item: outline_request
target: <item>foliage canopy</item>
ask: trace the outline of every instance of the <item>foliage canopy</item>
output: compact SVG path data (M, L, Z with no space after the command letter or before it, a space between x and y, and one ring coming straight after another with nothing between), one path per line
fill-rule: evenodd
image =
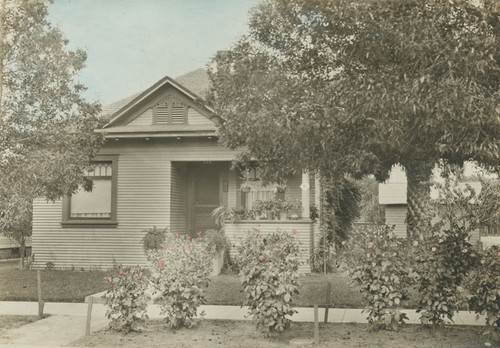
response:
M214 88L213 106L222 118L220 130L222 143L232 148L245 147L240 161L255 159L261 164L265 178L277 180L302 169L332 176L347 172L356 177L374 173L379 180L385 180L392 166L399 163L405 168L408 179L409 226L416 225L419 209L426 209L421 203L430 194L427 182L435 165L441 161L458 164L468 161L476 161L491 169L498 170L500 161L500 124L499 91L500 73L499 10L494 1L486 0L478 6L461 0L403 1L278 0L264 1L253 9L250 16L250 34L240 39L231 51L219 54L214 58L210 73Z
M100 123L97 115L100 110L99 103L85 101L80 94L86 88L76 81L78 73L84 66L86 55L82 50L70 51L67 47L67 41L59 29L52 26L47 19L47 1L5 0L0 3L0 210L0 231L18 241L23 247L25 238L31 235L31 219L33 199L41 196L53 201L77 189L80 184L84 184L83 171L88 167L90 159L95 155L103 139L95 131Z

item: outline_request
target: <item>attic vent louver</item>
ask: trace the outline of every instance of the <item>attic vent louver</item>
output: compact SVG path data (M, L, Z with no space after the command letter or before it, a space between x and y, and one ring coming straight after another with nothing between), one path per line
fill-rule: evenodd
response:
M157 104L154 109L155 113L154 115L156 124L187 124L187 105L169 95Z

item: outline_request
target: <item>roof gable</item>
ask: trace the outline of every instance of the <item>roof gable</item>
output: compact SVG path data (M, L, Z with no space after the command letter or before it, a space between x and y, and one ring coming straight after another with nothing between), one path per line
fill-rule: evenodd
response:
M212 109L206 105L200 97L179 83L166 76L142 93L130 97L106 107L103 111L108 113L109 122L104 127L106 131L111 128L123 126L128 124L135 125L144 125L166 124L166 120L174 120L179 121L180 117L184 117L185 121L180 123L189 124L190 117L196 125L204 124L213 125L216 121L216 117ZM201 79L196 80L195 76L200 76L199 70L187 75L186 81L190 81L192 86L196 86L196 81L200 81L198 86L201 91L204 85L208 91L207 83ZM148 124L147 119L150 114L153 120Z

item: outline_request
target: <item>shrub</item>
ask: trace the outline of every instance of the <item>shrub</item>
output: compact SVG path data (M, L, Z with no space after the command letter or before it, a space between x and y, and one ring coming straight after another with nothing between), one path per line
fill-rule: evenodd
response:
M166 235L168 228L161 229L156 227L147 230L145 235L142 240L143 248L145 252L152 250L158 250L162 248L165 242Z
M462 286L473 265L477 260L477 252L472 251L472 246L467 242L468 232L462 228L456 228L452 230L445 230L426 237L424 241L414 242L415 279L417 288L418 303L417 312L421 312L421 323L426 324L439 325L444 323L443 316L452 320L453 314L466 304L466 294Z
M240 275L246 298L244 305L249 306L249 314L252 318L258 330L266 334L274 332L281 332L290 327L291 320L286 316L291 316L296 312L291 305L293 295L299 293L298 268L299 247L294 235L298 234L294 230L291 236L281 230L263 237L257 229L248 233L242 244L238 248L238 262L240 266Z
M350 241L341 243L343 251L341 256L347 264L352 282L360 287L361 292L367 303L364 310L369 313L367 318L370 324L379 329L397 330L408 318L398 308L407 297L407 291L409 282L406 251L407 245L405 241L394 237L389 227L373 226L371 228L359 229L354 229Z
M147 316L147 306L150 298L147 292L149 281L145 275L145 271L140 267L129 267L117 266L111 274L107 278L110 286L105 295L105 301L108 308L106 313L106 317L111 320L110 327L115 330L125 332L136 331L140 331L140 325Z
M470 309L479 314L486 315L486 324L500 330L500 247L494 246L486 250L484 254L478 257L479 262L476 263L476 267L469 284L469 288L471 293L469 300Z
M168 328L191 327L194 323L193 319L197 316L197 309L204 301L204 290L208 285L211 268L211 250L207 250L207 244L201 237L193 238L186 236L167 234L166 245L160 250L148 252L148 257L152 265L153 282L159 295L158 302L163 316L164 314Z

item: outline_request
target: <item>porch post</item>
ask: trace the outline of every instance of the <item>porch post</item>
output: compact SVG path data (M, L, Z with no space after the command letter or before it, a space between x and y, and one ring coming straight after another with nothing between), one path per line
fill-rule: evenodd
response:
M300 187L302 191L302 219L309 219L310 211L310 194L309 173L304 171L302 173L302 183Z

